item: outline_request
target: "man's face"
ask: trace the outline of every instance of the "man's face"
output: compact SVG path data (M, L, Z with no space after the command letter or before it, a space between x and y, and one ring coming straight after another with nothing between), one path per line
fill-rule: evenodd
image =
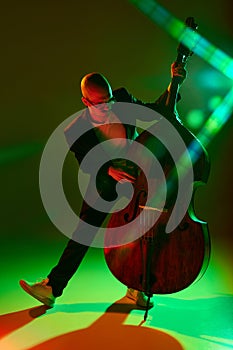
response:
M101 88L103 87L93 86L89 87L85 90L83 94L84 96L82 99L83 103L88 107L91 115L94 120L101 122L105 121L109 114L110 113L112 104L115 102L110 85L109 85L107 89Z

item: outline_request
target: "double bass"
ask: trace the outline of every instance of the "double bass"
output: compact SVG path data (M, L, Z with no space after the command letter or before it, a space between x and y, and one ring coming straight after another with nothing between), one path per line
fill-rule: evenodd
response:
M207 223L197 218L194 208L194 195L197 187L207 182L210 166L207 152L197 138L183 125L175 108L177 96L179 89L179 80L174 77L171 84L164 111L164 116L175 128L184 142L188 150L196 148L194 154L190 150L193 172L192 197L184 216L177 226L170 233L166 233L166 225L174 211L180 210L175 205L175 198L178 190L177 185L177 178L174 174L175 165L166 147L149 130L145 130L137 137L137 142L148 148L158 159L163 169L167 183L172 184L168 189L165 205L162 210L153 206L146 206L148 192L147 179L141 170L133 186L134 191L130 203L124 208L116 213L112 213L109 221L105 239L106 243L104 250L106 262L111 272L120 282L129 287L146 293L148 301L153 294L168 294L177 292L186 288L202 277L208 265L210 254L210 240ZM122 245L111 245L112 238L110 229L117 226L120 236L128 233L121 228L143 214L140 226L144 223L152 222L150 229L134 240ZM178 54L175 62L186 64L187 60L192 54L181 42L177 49ZM186 25L193 29L197 28L193 18L189 16L186 20ZM151 176L156 178L156 174L153 169L153 161L148 161ZM159 128L159 122L157 122L153 127ZM158 219L154 220L155 214L159 214Z

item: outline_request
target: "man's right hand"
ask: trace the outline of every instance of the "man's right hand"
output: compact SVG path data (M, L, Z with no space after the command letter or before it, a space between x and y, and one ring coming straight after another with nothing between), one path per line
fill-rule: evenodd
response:
M115 168L112 166L110 166L108 170L108 175L109 175L118 182L122 183L127 182L129 182L134 183L136 179L137 178L133 176L128 173L121 168Z

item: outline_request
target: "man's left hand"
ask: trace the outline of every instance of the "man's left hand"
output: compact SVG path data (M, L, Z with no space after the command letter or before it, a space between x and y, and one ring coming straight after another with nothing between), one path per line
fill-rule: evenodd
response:
M179 84L182 84L186 77L187 73L183 64L181 63L174 62L173 64L172 62L171 69L171 76L172 78L177 77L179 80Z

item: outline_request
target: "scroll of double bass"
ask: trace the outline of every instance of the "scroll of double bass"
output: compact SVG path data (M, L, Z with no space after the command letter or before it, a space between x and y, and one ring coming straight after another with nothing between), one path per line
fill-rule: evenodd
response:
M137 229L145 229L144 224L152 223L151 228L138 238L121 246L111 246L111 233L106 232L106 247L104 251L107 264L110 270L117 279L127 286L144 292L148 295L173 293L184 289L202 276L208 265L210 249L210 244L207 223L197 218L194 211L194 190L192 199L182 220L172 232L166 233L166 226L175 207L175 199L177 191L177 177L172 178L172 186L169 186L165 204L162 209L146 205L148 192L146 175L141 171L134 185L134 193L131 201L125 208L118 212L112 214L108 224L108 228L119 227L119 235L122 235L121 227L131 222L140 216L140 221ZM188 149L192 146L198 150L198 157L192 160L194 180L193 185L194 189L207 181L209 170L209 163L207 153L195 136L181 123L175 107L179 86L179 78L174 77L172 82L164 111L164 117L170 121L177 131ZM158 140L148 130L141 133L137 139L144 147L148 147L158 159L163 169L166 179L170 179L175 167L173 160L165 146ZM185 64L187 59L192 53L180 43L176 62ZM197 28L192 18L188 18L185 24L195 29ZM155 178L157 173L153 173L153 161L150 165L150 175ZM159 127L159 121L154 127ZM157 219L159 209L159 218Z

